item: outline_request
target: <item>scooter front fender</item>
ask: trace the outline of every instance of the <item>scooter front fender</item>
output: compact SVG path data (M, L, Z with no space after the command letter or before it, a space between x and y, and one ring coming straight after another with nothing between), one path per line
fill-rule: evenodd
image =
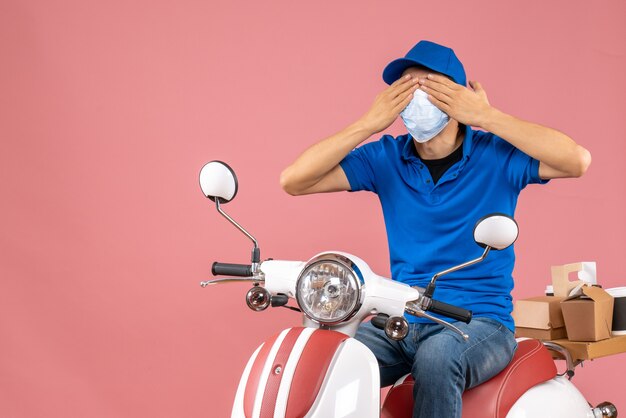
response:
M379 417L379 373L377 361L371 351L360 342L340 332L310 328L295 327L284 330L261 345L250 358L240 381L232 412L232 418L296 417L318 418L334 416L361 418Z

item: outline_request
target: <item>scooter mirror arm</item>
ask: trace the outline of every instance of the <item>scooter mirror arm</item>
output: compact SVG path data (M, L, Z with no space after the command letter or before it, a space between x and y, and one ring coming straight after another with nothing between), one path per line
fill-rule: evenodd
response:
M435 288L435 283L438 278L442 276L459 270L470 266L478 263L484 260L488 254L492 247L486 246L484 251L482 255L477 258L458 265L445 270L435 274L426 288L423 295L423 298L428 298L423 300L423 304L427 303L433 296Z
M260 261L260 252L257 240L239 224L232 218L221 209L220 203L219 199L215 199L216 207L217 211L252 241L254 246L252 252L252 273L257 273Z
M426 318L443 326L455 332L461 336L465 341L469 340L469 335L460 330L459 328L449 323L431 315L423 311L419 305L418 301L411 301L406 303L405 312L417 317L422 317Z
M575 376L574 368L583 362L579 360L573 361L571 355L567 349L553 342L547 341L542 341L543 345L550 350L560 355L565 360L566 364L566 371L559 375L567 375L568 379L570 380Z
M216 279L205 281L200 282L201 287L205 287L209 285L222 284L226 283L241 282L246 282L253 283L253 285L257 285L261 282L265 281L264 277L258 276L246 278L236 277L229 277Z

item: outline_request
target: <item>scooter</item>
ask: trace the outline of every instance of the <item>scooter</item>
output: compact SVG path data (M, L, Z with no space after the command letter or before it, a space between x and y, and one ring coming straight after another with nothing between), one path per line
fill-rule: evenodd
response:
M403 340L409 329L405 314L429 319L469 339L458 327L431 314L440 314L456 321L471 322L472 312L435 300L432 296L439 277L483 261L490 252L508 248L518 237L518 225L512 218L503 214L490 214L477 221L473 238L483 250L479 257L435 274L426 288L412 287L375 274L362 259L344 252L328 251L316 255L307 261L261 260L257 240L221 208L237 195L238 183L234 171L224 162L213 161L206 164L200 172L200 185L204 195L215 203L216 210L253 242L251 264L212 263L212 275L232 276L202 282L201 287L234 282L249 282L252 286L246 295L246 305L254 311L262 311L270 307L284 307L303 313L303 326L285 329L262 343L251 356L244 370L236 393L231 416L235 418L334 417L376 417L397 418L410 417L413 409L412 380L408 375L395 383L380 407L380 381L377 359L365 345L353 338L360 323L368 318L392 340ZM463 396L463 417L552 418L586 418L617 417L616 407L608 401L592 408L571 381L578 362L574 362L566 349L556 344L520 338L514 358L502 372L488 381L465 392ZM558 375L552 352L566 360L566 371ZM296 300L297 307L288 303Z

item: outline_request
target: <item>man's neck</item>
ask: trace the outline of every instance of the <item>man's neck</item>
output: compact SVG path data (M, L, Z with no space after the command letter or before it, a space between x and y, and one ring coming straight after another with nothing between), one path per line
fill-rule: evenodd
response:
M456 150L462 143L465 135L464 129L459 129L459 123L451 123L441 132L432 139L424 143L420 143L414 140L413 142L419 157L425 160L432 160L444 158Z

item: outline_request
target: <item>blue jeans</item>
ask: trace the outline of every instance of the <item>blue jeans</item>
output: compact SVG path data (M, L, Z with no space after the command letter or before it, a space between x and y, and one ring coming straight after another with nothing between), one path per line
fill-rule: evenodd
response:
M517 346L513 332L493 318L473 318L469 325L458 321L453 324L469 335L469 340L465 341L461 336L436 323L421 324L421 323L410 324L409 333L405 339L399 342L388 339L383 331L376 328L369 322L361 324L355 338L365 344L374 354L378 360L382 387L390 385L407 373L411 373L415 380L413 418L431 418L436 417L461 418L463 391L486 381L497 374L509 364Z

